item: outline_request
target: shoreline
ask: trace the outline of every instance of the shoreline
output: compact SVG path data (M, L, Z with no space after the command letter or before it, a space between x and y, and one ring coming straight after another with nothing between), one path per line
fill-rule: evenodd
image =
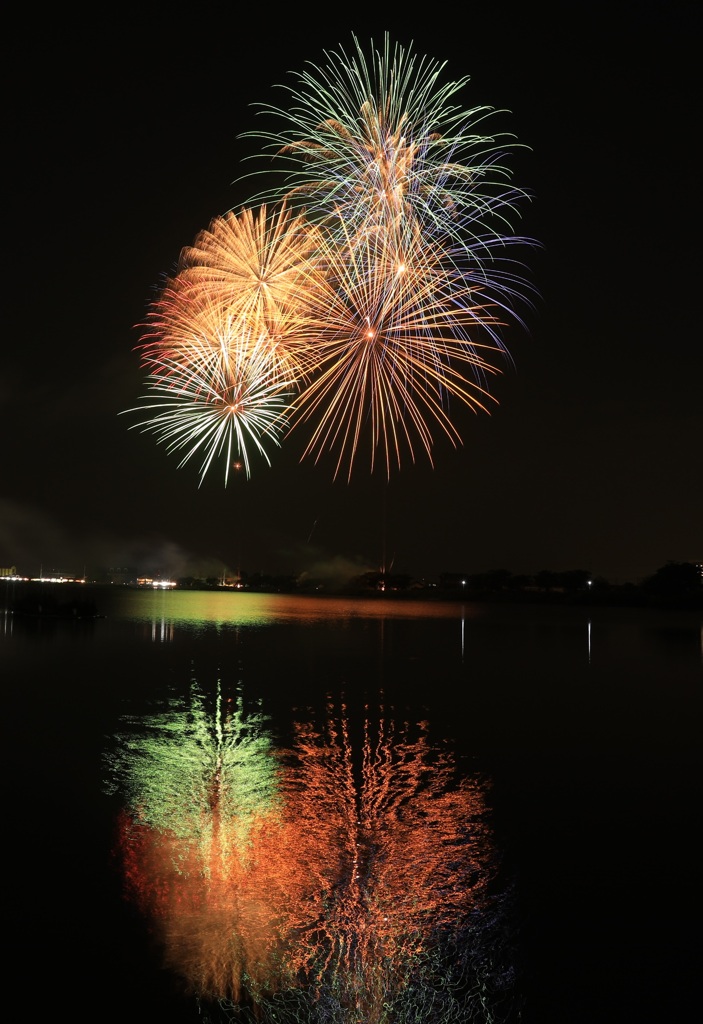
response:
M433 584L423 586L393 587L325 586L319 583L301 587L288 580L245 584L241 587L203 584L160 586L94 581L61 583L35 580L6 581L3 605L6 614L61 618L100 618L99 593L119 590L146 591L160 590L172 592L203 593L223 592L233 594L283 594L291 596L325 598L345 598L381 601L385 600L566 607L616 607L691 610L703 609L703 586L696 592L658 592L640 585L604 585L572 591L509 588L443 587Z

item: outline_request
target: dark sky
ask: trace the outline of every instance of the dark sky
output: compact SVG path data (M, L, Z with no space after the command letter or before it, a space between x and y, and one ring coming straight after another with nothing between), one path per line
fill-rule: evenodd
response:
M29 9L5 44L5 187L4 334L0 400L2 467L0 491L0 563L34 576L41 568L74 573L109 563L180 574L242 567L251 571L324 573L387 567L419 575L504 568L514 572L584 568L613 582L638 581L666 562L703 559L703 365L699 308L701 298L698 5L673 2L659 5L618 4L544 5L466 7L466 15L440 16L434 5L379 9L337 24L307 8L276 11L201 3L190 8L115 14L95 22ZM273 451L271 468L257 461L249 482L238 477L226 488L219 470L198 487L197 467L184 467L119 413L135 405L144 388L136 346L147 305L184 246L215 216L248 201L252 186L236 182L255 143L237 137L256 126L252 105L281 97L271 88L330 50L382 39L385 30L400 43L447 64L446 79L472 78L460 102L511 110L497 123L529 148L513 158L514 182L535 194L518 229L540 241L544 250L524 253L540 297L526 332L510 330L505 338L514 361L492 385L498 403L490 415L458 415L464 445L457 450L438 439L434 469L421 457L388 481L360 465L351 481L333 481L330 467L302 461L295 442Z

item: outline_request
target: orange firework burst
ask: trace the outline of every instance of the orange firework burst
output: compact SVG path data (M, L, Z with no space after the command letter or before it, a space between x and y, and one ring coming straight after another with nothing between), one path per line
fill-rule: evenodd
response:
M149 312L147 328L141 342L144 365L164 358L192 364L192 340L194 332L200 337L207 335L207 320L217 324L226 319L229 332L238 347L268 348L272 360L285 376L298 379L305 376L311 357L306 312L308 296L314 293L319 277L315 257L320 247L319 231L299 217L294 217L284 203L277 211L244 209L237 215L231 212L212 221L209 228L199 233L193 244L182 249L178 274L167 283Z
M491 303L485 304L480 276L459 273L440 246L422 240L417 233L377 231L351 241L342 249L332 242L326 249L327 288L318 290L315 297L321 303L314 311L318 359L318 371L292 404L293 423L312 422L313 431L305 452L319 459L325 450L337 452L335 477L346 461L349 477L362 444L368 445L372 471L379 448L387 474L409 454L413 461L418 443L432 462L433 424L456 445L462 440L446 409L450 396L474 410L485 409L489 397L484 384L487 375L499 372L485 358L485 352L503 350L496 332L499 322ZM486 341L473 340L479 329Z
M234 453L242 457L249 477L250 471L248 448L252 444L269 461L261 439L265 437L277 444L287 422L285 413L289 400L309 375L316 358L311 340L308 306L323 284L315 259L320 247L317 229L292 216L284 204L277 212L247 210L217 218L181 253L180 272L168 281L151 309L141 342L142 364L149 371L147 400L151 418L135 425L167 442L167 452L184 451L181 467L197 453L202 454L201 482L215 459L224 456L226 484Z

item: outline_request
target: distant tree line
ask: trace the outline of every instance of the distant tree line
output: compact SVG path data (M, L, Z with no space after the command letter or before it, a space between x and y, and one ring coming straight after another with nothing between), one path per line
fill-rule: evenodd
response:
M241 573L233 585L239 590L261 592L353 594L366 596L387 593L395 595L475 600L534 601L569 601L574 603L673 604L703 605L703 577L700 564L670 561L639 583L613 584L585 569L573 569L562 571L542 570L534 574L515 574L505 569L497 569L478 573L444 572L431 581L400 573L366 572L342 583L333 584L307 576ZM222 587L222 580L213 577L206 580L188 577L177 580L180 589L213 589Z

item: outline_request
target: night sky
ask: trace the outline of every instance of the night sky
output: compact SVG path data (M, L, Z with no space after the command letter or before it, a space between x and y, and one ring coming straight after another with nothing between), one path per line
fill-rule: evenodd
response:
M368 9L344 23L287 7L282 21L272 8L210 5L113 16L94 22L28 8L5 43L5 210L4 333L0 399L2 458L0 494L0 566L16 565L26 575L124 565L171 575L218 574L228 569L338 577L382 566L418 576L503 569L518 573L581 568L612 582L637 582L667 562L703 560L703 363L698 308L701 297L698 4L670 2L662 5L612 4L556 7L466 7L466 17L438 15L435 7ZM282 99L273 87L340 46L381 41L385 30L398 42L446 64L445 80L471 76L459 102L507 109L493 125L514 133L525 147L510 157L514 182L534 195L515 228L543 247L519 252L540 295L523 331L509 327L504 337L513 360L491 386L497 402L490 415L456 411L463 447L437 439L434 469L422 453L388 480L359 462L351 482L332 479L332 464L303 461L295 434L272 453L272 467L255 459L251 480L212 471L200 488L196 464L183 467L121 413L137 404L145 380L135 348L148 304L181 252L214 217L249 201L253 186L238 180L257 143L238 136L260 126L251 104Z

